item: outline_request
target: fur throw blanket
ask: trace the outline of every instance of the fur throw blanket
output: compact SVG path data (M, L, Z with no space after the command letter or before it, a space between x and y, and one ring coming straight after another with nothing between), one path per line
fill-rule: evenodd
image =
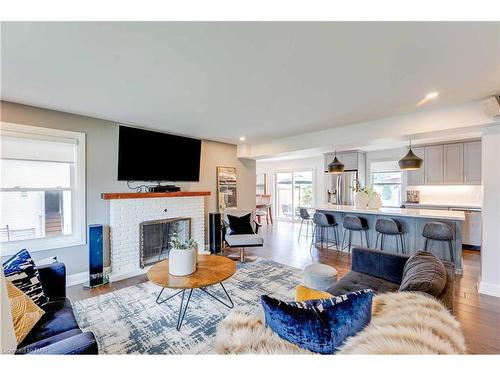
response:
M465 341L458 322L441 303L433 298L422 294L409 292L381 294L374 297L373 302L371 323L362 331L353 337L348 338L337 354L462 354L466 352ZM261 317L254 315L249 315L235 310L222 321L217 330L215 348L217 353L222 354L312 354L312 353L282 339L266 327Z

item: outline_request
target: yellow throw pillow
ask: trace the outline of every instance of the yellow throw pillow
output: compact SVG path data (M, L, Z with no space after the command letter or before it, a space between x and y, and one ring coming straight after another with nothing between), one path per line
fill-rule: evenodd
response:
M8 295L10 302L12 317L17 343L21 343L45 312L32 301L28 296L15 286L8 279L6 283Z
M296 288L296 296L295 298L297 302L298 302L317 299L324 299L333 297L334 296L329 293L309 288L303 285L298 285Z

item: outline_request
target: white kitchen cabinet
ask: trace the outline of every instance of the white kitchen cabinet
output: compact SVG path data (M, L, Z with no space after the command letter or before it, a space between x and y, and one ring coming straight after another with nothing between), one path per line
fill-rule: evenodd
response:
M412 186L414 186L423 185L425 181L424 180L424 174L426 162L425 157L425 148L423 147L412 148L413 153L417 156L423 159L423 164L421 168L417 170L413 171L407 171L407 185Z
M481 162L481 141L471 142L464 143L464 184L482 184L482 178L481 171L482 167Z
M359 170L362 163L364 168L364 153L354 152L349 153L337 153L337 158L340 162L344 164L344 170ZM325 170L327 170L329 164L333 161L335 154L333 153L326 153L325 156Z
M344 169L347 170L357 170L358 168L358 153L356 152L357 153L352 153L342 154L338 155L339 159L344 165Z
M425 162L424 166L425 176L424 180L425 184L430 185L439 185L443 184L444 180L444 158L443 145L438 145L434 146L429 146L425 147Z
M337 158L340 162L344 164L344 171L354 170L358 170L358 178L362 186L366 186L366 157L365 153L354 151L352 152L347 152L337 153ZM334 153L324 153L325 159L325 171L329 170L328 169L328 165L333 161L334 157Z
M444 168L443 183L448 185L457 184L462 184L464 181L464 143L457 143L455 144L445 144L443 147L443 156Z

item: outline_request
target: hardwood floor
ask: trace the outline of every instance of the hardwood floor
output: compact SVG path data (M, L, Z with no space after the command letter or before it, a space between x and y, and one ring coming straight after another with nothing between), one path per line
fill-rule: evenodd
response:
M481 295L477 292L477 285L480 269L480 254L476 251L463 250L464 274L456 277L454 304L454 314L460 322L465 336L469 353L478 354L500 354L500 298ZM310 238L302 237L298 242L299 225L281 221L275 221L274 226L263 225L261 233L265 239L264 248L247 248L247 254L268 258L300 269L313 262L319 262L332 265L337 269L340 277L349 272L351 263L350 254L340 254L333 249L313 249L311 257L309 250ZM86 290L79 286L68 287L68 296L73 300L80 300L147 281L146 275L142 275L90 290Z

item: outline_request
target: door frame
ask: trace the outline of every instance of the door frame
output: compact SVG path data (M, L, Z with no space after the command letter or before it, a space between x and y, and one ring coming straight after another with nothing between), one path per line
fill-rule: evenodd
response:
M312 172L312 206L314 207L316 204L316 182L317 184L316 175L316 169L312 167L308 168L290 168L274 170L272 173L273 179L272 183L273 201L274 203L272 208L273 210L273 217L277 220L281 220L289 222L299 222L301 218L296 218L293 214L291 219L280 217L278 215L277 180L277 173L292 173L292 211L295 212L295 201L293 192L294 180L294 172L299 172L308 171Z

